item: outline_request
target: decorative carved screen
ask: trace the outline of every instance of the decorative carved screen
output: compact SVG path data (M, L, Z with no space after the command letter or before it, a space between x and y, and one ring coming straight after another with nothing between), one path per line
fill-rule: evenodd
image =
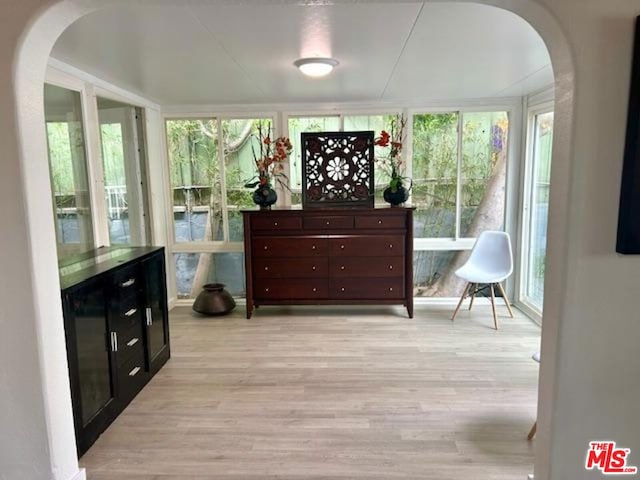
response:
M303 174L302 195L303 207L357 206L374 207L374 131L362 131L360 132L317 132L301 133Z

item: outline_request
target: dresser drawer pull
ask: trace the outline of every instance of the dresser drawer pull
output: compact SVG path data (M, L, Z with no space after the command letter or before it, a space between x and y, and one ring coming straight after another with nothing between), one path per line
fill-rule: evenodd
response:
M330 225L330 221L326 221L326 225L329 226Z
M383 224L383 221L382 220L378 220L378 224L381 225Z
M315 287L313 287L312 290L313 292L317 292L317 288Z
M269 288L268 287L263 290L266 290L264 291L268 293L269 292Z
M278 221L274 222L274 226L278 227L276 226L278 226L278 222L276 222Z
M134 308L129 310L125 313L125 316L130 317L136 313L137 311L138 310Z
M120 285L122 288L126 288L131 286L135 284L135 280L134 278L130 278L130 279L120 284Z
M345 270L345 266L343 264L340 268L341 270Z
M389 292L393 292L393 288L391 286L389 289Z
M393 248L393 244L389 244L389 249L392 249Z
M141 369L140 367L135 367L130 371L128 375L132 377L136 375Z
M393 270L393 265L389 265L389 270Z
M265 245L263 248L265 249L263 250L268 250L268 246Z
M341 249L344 249L345 247L344 243L343 245L342 243L340 246Z
M265 266L264 269L264 271L268 271L269 270L268 266Z
M341 292L345 292L345 288L343 286L341 289Z
M135 337L128 342L127 341L127 346L130 347L134 346L139 340L139 339Z
M312 250L316 250L316 245L312 245Z
M316 271L316 267L314 264L312 267L313 272L314 271Z

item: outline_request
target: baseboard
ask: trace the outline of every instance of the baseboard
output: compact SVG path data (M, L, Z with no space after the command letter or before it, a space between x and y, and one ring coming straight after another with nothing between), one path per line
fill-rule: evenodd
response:
M86 471L84 468L80 468L78 472L71 478L68 480L87 480Z

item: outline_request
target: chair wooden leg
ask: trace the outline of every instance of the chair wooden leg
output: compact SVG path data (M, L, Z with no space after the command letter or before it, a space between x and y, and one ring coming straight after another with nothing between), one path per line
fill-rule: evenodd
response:
M491 303L495 329L498 330L498 323L495 304L495 295L494 284L490 284L491 299Z
M471 284L467 283L455 310L452 317L452 321L454 321L457 314L464 300L469 289Z
M503 287L501 283L497 283L498 286L504 301L509 313L511 318L515 318L509 301Z
M476 290L477 290L477 284L472 283L471 285L470 283L470 290L472 290L470 294L471 299L470 302L468 310L470 311L472 308L474 302Z
M533 425L528 435L527 436L527 440L532 440L536 434L537 428L537 420Z

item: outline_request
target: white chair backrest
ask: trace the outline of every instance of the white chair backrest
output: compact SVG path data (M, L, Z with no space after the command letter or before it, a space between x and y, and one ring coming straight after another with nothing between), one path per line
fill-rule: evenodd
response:
M475 267L488 272L502 273L505 275L511 275L513 268L513 259L510 238L508 233L500 231L485 231L480 234L473 248L468 262L474 265Z

